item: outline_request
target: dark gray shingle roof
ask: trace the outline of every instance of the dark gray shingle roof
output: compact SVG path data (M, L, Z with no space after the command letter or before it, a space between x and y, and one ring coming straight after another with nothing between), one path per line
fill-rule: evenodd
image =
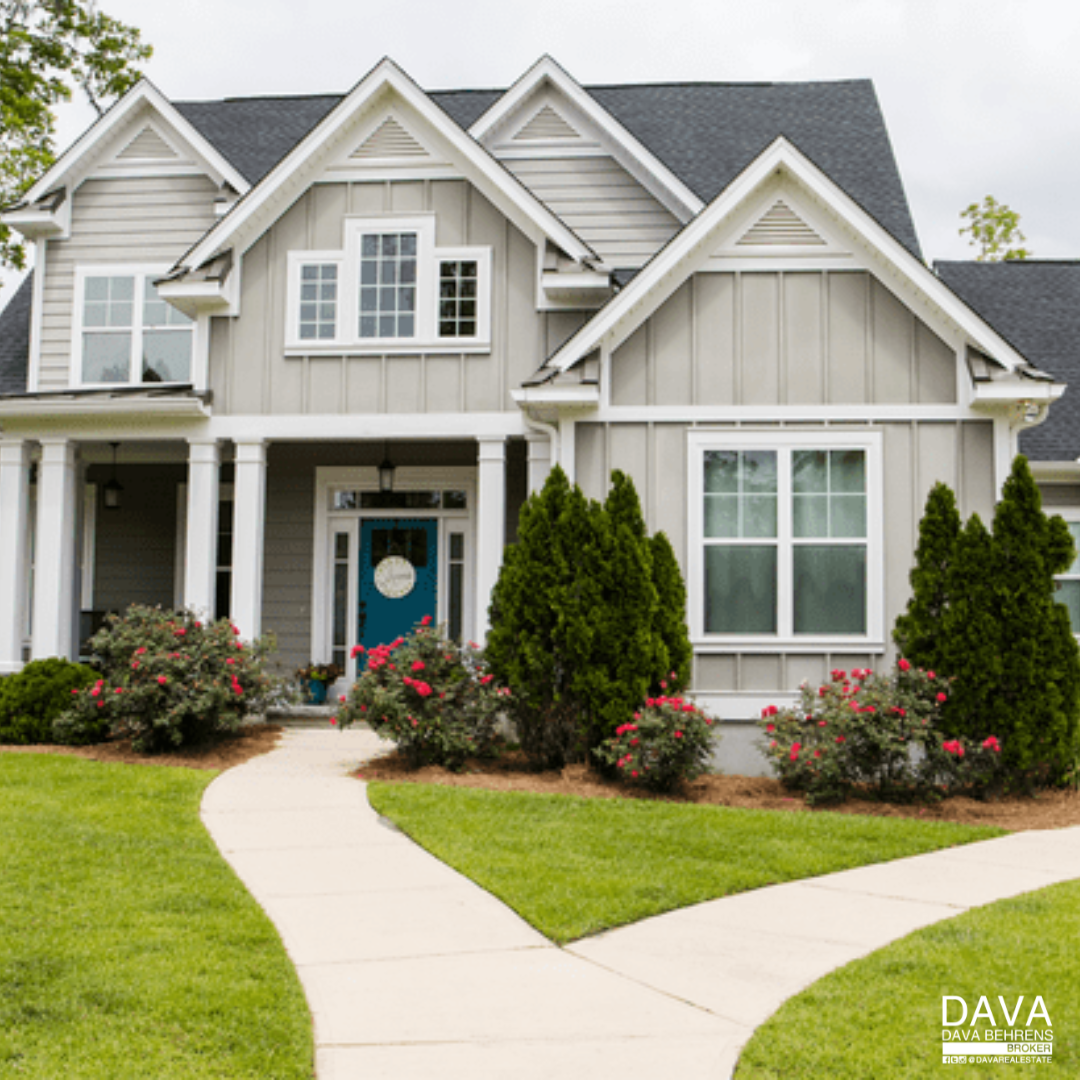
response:
M13 393L24 393L26 389L29 351L31 301L33 290L33 274L29 273L0 312L0 394Z
M1003 262L937 262L934 267L939 276L966 303L1035 366L1072 387L1051 407L1048 419L1042 425L1020 434L1020 450L1035 461L1071 461L1080 458L1080 261L1020 260Z
M777 137L783 134L912 253L920 258L918 241L877 98L870 80L811 83L618 85L586 88L587 92L706 203L711 201ZM176 104L177 108L250 182L256 183L341 101L341 96L234 99ZM504 93L498 90L432 91L429 96L463 129L469 128Z

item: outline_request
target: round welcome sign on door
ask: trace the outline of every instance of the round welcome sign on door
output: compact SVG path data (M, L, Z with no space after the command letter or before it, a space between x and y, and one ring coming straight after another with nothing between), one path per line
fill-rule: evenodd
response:
M382 595L390 599L400 599L411 593L416 583L416 571L412 564L400 556L388 556L380 561L373 571L374 585Z

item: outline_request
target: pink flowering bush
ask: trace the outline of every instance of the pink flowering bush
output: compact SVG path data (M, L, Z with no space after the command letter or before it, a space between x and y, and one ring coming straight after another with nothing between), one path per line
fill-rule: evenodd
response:
M713 720L680 695L648 698L632 720L617 727L613 736L594 750L594 755L603 763L614 768L621 779L656 791L671 791L683 781L695 778L705 772L716 735L712 729Z
M202 741L214 733L235 730L249 713L261 713L279 689L276 681L265 672L265 656L275 645L269 636L252 643L242 641L237 630L226 620L206 624L189 610L173 611L134 605L122 616L110 616L106 626L91 639L90 646L101 677L92 685L72 694L71 707L54 725L62 741L78 741L83 733L107 724L112 735L133 737L132 745L138 752L155 753Z
M333 722L343 728L364 720L379 737L395 743L413 769L432 764L460 770L467 758L490 753L497 723L510 691L496 686L476 646L453 643L426 616L408 637L371 648L366 655L366 669L341 702ZM353 654L360 656L364 649L358 645Z
M869 669L833 670L829 681L816 688L804 683L798 705L792 708L766 707L759 722L765 752L785 787L806 792L808 803L842 802L856 784L867 786L883 798L896 800L964 789L980 791L996 782L1000 768L1000 743L993 735L978 746L959 740L943 740L939 724L941 708L948 700L951 681L931 671L916 668L902 658L892 673L878 674Z

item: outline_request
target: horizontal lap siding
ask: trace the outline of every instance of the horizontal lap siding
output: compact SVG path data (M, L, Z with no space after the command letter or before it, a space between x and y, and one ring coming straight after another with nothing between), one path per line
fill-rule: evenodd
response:
M991 421L937 422L910 421L872 425L870 429L882 431L884 448L884 512L887 525L884 538L885 629L888 636L897 615L905 609L910 595L909 575L926 497L936 481L947 482L956 492L963 516L977 512L986 521L992 515L995 501L993 485L993 430ZM687 424L601 424L578 422L575 439L577 479L588 497L603 499L611 471L620 468L634 480L650 532L663 531L669 536L685 574L688 554L687 515L688 500L698 496L687 491ZM881 657L845 654L819 655L729 655L697 654L693 687L699 691L770 691L795 687L804 679L821 679L831 667L879 666ZM834 430L865 430L865 425L836 425Z
M159 264L168 268L216 222L212 204L218 189L206 176L102 179L86 181L73 194L71 240L51 241L46 246L39 385L43 390L69 386L74 304L80 299L74 296L75 271L78 266L104 263Z
M243 256L241 315L237 318L215 318L212 325L211 378L217 412L228 414L433 413L517 410L510 394L544 362L549 336L545 317L536 311L536 247L470 184L459 180L318 184L308 190ZM436 215L436 244L440 247L466 246L489 247L492 255L491 350L485 353L456 353L450 348L428 355L284 355L289 250L341 250L345 216L406 214L430 211Z
M549 207L611 266L627 268L641 267L681 228L676 217L611 157L568 157L538 159L509 159L502 162L535 195Z
M613 405L951 404L956 402L956 362L954 352L868 273L835 272L701 273L688 280L611 357L611 393Z

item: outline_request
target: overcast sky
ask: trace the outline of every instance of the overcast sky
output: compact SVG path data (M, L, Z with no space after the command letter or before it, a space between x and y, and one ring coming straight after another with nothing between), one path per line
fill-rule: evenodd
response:
M990 193L1020 213L1029 247L1038 258L1080 258L1080 4L1061 0L554 0L367 0L98 0L101 10L139 27L155 51L146 73L171 100L348 91L382 56L390 56L424 88L507 87L543 53L549 53L581 84L688 81L792 81L871 78L876 86L925 256L930 260L973 257L973 251L958 234L962 208ZM71 142L93 119L86 106L63 109L59 146Z

